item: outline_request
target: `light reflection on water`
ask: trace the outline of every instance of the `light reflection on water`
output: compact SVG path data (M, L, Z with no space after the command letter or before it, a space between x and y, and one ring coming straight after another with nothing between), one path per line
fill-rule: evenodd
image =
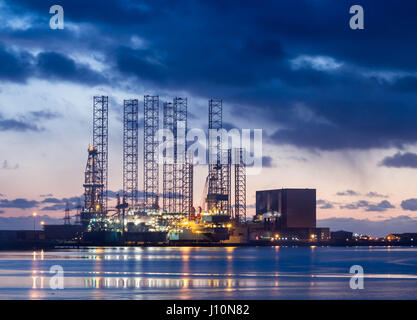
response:
M256 286L256 281L251 280L247 281L243 280L223 279L163 279L132 277L134 278L110 277L92 277L84 279L85 288L122 288L126 289L151 288L181 289L204 288L234 288L252 286Z
M417 299L417 248L383 248L379 247L331 248L324 247L306 248L278 247L200 247L146 247L130 248L126 247L71 249L61 249L52 251L18 252L0 252L0 299L263 299ZM349 267L355 264L362 265L365 271L365 290L350 290L349 285L350 276ZM65 290L52 290L49 285L52 275L48 271L52 265L62 265L65 276Z

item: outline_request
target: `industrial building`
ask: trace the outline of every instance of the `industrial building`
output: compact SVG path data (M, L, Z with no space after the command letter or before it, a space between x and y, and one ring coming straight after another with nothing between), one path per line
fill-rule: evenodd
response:
M281 229L296 228L316 228L316 189L278 189L274 190L256 191L256 215L264 215L269 218L277 218L278 227Z
M43 228L46 240L72 240L81 239L82 235L83 227L79 224L73 224L71 225L67 224L64 224L60 225L44 225Z
M331 232L331 239L335 241L343 241L343 242L352 240L353 236L353 232L346 231L342 230L337 231Z
M264 190L256 192L256 215L254 221L262 224L262 228L254 226L250 226L250 239L270 238L273 240L291 240L295 241L300 240L324 241L329 239L329 228L316 228L316 189L275 189L273 190Z

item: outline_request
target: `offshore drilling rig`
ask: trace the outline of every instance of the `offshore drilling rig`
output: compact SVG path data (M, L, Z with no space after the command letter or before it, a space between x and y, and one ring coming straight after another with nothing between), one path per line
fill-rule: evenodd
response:
M86 239L94 240L96 235L110 234L132 243L146 242L193 241L213 242L226 241L240 228L246 224L246 175L245 152L242 148L232 149L222 145L220 136L212 136L213 132L223 129L223 100L210 99L208 105L208 123L209 133L208 150L209 158L208 173L204 187L203 202L196 211L193 200L194 170L194 157L188 153L185 137L188 131L188 98L178 97L162 103L162 128L174 133L165 137L165 141L171 142L173 150L165 150L171 157L165 156L161 164L158 151L160 122L160 107L159 96L145 95L143 102L143 192L139 197L139 103L138 99L124 100L123 107L123 185L122 194L116 194L117 203L115 207L108 207L108 123L109 101L108 96L96 96L93 100L93 143L89 146L84 185L84 205L81 212L81 221ZM162 174L162 195L159 188L159 174L161 168ZM234 191L234 205L232 205L232 191ZM158 202L162 196L162 207ZM232 165L232 155L236 159Z

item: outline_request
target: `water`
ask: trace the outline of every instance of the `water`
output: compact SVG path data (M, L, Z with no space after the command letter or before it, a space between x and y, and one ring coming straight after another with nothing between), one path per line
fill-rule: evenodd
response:
M356 248L334 247L303 247L299 248L277 247L181 247L163 247L131 248L109 248L63 249L45 252L0 252L0 299L417 299L417 248L390 247L360 247ZM364 290L351 290L349 284L350 279L349 268L353 265L361 265L365 270ZM53 265L61 265L64 271L64 290L54 290L49 287L53 275L48 272Z

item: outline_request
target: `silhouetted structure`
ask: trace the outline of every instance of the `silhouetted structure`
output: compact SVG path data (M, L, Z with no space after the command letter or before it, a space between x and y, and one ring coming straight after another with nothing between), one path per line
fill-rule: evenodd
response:
M256 215L270 213L276 218L276 222L281 229L292 228L316 228L316 189L278 189L274 190L256 191Z
M98 197L101 205L99 209L102 216L107 215L108 175L108 96L94 96L93 113L93 145L97 151L97 155L100 183L104 186L98 191L102 194Z
M136 208L138 201L138 102L137 98L132 100L124 100L123 141L123 194L127 194L127 203L132 208Z
M158 140L156 135L159 128L159 97L147 95L144 98L144 202L147 207L152 207L155 205L156 199L159 193L159 169L157 149L158 145Z

